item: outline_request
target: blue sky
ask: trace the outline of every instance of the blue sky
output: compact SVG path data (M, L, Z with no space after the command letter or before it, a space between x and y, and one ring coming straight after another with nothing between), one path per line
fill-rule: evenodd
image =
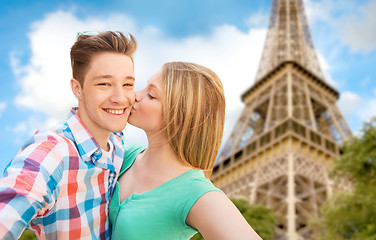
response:
M192 0L188 1L164 0L159 1L125 0L96 1L82 0L75 1L39 0L34 1L16 0L0 2L0 82L0 177L5 166L14 156L27 138L37 129L48 128L65 119L71 106L75 105L76 101L70 91L69 82L71 75L69 64L69 50L75 39L77 31L90 30L118 30L132 33L137 39L139 46L135 58L136 89L142 88L147 80L164 62L177 60L197 62L214 70L223 81L227 101L224 139L228 137L243 107L240 98L241 93L253 83L258 66L265 38L272 0ZM376 17L376 0L304 0L313 40L327 81L341 93L338 105L353 132L357 133L364 122L376 115ZM143 133L128 125L125 130L128 142L145 141Z

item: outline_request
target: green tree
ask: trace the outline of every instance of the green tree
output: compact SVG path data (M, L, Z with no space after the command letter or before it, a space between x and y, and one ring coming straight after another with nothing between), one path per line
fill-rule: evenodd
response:
M346 141L342 149L343 154L339 158L334 161L334 166L330 173L334 180L338 182L342 179L348 179L353 185L352 191L348 192L340 192L332 196L323 206L320 210L321 216L311 222L311 226L316 239L328 240L345 239L351 240L376 239L376 142L376 117L369 122L364 124L359 137L352 137Z
M231 198L232 201L242 214L243 216L252 227L259 235L262 239L267 240L272 239L277 218L276 214L271 210L264 206L260 205L251 205L247 200L243 199L239 199ZM200 233L198 233L192 237L191 240L200 240L204 239Z

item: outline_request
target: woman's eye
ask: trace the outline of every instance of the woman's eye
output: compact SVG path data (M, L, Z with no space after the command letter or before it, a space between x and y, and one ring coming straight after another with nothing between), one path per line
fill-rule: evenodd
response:
M132 87L135 85L132 83L127 83L122 86Z
M99 83L96 85L101 86L109 86L111 84L107 83Z
M150 99L155 99L155 97L154 97L150 94L149 93L147 94Z

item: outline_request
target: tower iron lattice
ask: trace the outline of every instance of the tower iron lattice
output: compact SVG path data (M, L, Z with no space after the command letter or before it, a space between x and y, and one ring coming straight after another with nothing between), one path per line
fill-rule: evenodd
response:
M332 192L334 187L327 174L327 169L332 165L332 160L340 155L340 145L352 134L336 104L340 93L326 82L315 51L304 9L303 0L273 0L269 26L262 56L254 83L241 97L245 106L229 138L223 148L214 167L211 179L214 184L230 196L246 198L253 203L266 205L278 214L278 226L275 231L275 239L309 239L310 232L307 226L309 219L319 215L319 208Z

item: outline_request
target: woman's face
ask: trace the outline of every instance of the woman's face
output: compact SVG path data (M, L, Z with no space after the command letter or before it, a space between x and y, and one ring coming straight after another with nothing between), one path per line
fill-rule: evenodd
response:
M147 133L155 133L160 131L162 126L162 89L163 85L162 78L162 71L160 70L153 75L148 81L147 87L135 93L135 103L131 111L128 121L131 124L142 129Z

